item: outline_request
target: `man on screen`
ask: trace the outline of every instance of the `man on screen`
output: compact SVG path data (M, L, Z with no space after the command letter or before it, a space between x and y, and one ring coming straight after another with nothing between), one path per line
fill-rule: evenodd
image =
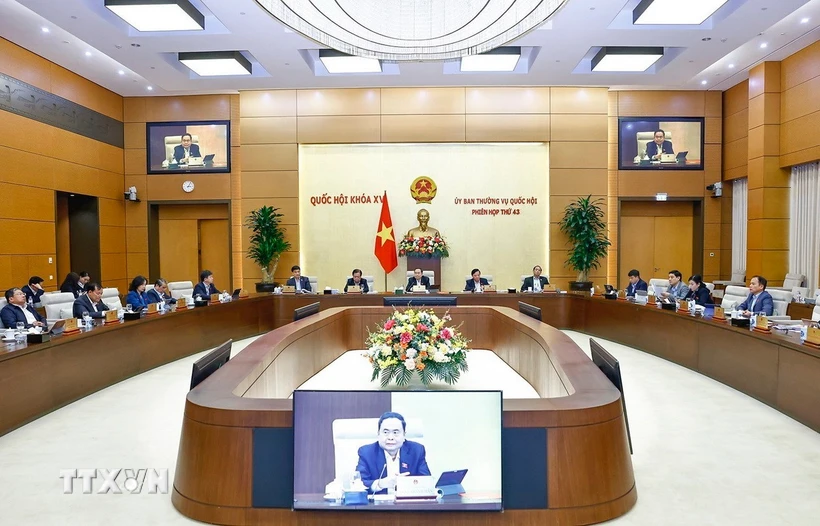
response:
M646 155L653 161L661 160L661 154L674 154L673 147L671 141L665 140L665 131L660 129L654 132L654 141L647 143L646 150Z
M200 152L199 145L193 143L192 134L186 133L181 136L181 144L174 147L174 159L178 162L185 160L191 157L201 157Z
M386 412L379 418L377 441L359 448L358 453L359 458L356 470L361 474L361 480L371 493L385 493L389 490L395 490L398 476L430 476L431 472L426 462L426 450L422 444L405 439L406 423L402 415L394 412Z

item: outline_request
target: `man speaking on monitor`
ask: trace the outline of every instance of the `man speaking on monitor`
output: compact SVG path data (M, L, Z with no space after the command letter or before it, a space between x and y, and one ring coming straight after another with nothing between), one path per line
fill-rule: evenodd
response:
M199 145L193 143L192 134L186 133L181 136L181 144L174 147L174 159L178 162L191 157L201 157L200 152Z
M426 450L422 444L405 439L406 423L402 414L392 412L385 412L378 421L378 441L359 448L357 470L360 474L363 483L371 493L385 493L389 490L395 490L397 478L401 476L430 476L431 472L426 462Z
M660 160L662 154L674 154L672 142L665 139L665 131L660 129L654 132L654 140L647 143L646 150L646 154L650 160L655 161Z

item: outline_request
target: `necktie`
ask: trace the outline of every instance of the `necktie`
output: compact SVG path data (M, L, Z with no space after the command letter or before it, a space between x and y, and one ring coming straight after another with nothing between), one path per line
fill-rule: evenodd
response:
M750 307L750 311L753 312L754 312L754 308L756 303L757 298L756 294L755 296L753 296L752 302Z

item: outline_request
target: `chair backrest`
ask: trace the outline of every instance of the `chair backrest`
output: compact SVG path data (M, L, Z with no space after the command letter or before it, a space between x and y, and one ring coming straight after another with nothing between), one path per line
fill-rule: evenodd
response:
M815 305L812 312L811 320L814 321L820 321L820 305Z
M321 292L319 288L318 280L318 276L302 276L308 278L308 280L311 286L311 290L315 293L316 292Z
M710 294L714 292L715 287L714 283L706 282L704 282L704 284L710 292Z
M768 291L772 297L774 305L774 316L787 316L788 305L792 302L792 291L776 290L768 290Z
M167 283L169 292L172 298L178 299L184 296L189 297L193 295L193 283L190 281L179 281L177 282L171 282Z
M332 424L335 459L335 471L337 479L348 482L353 471L355 471L358 459L358 449L362 446L376 441L378 432L378 418L359 418L355 419L335 419ZM423 443L423 423L421 419L413 418L407 418L405 437L416 442Z
M794 298L796 298L798 295L803 298L807 298L809 293L809 289L806 287L792 287L791 291Z
M435 283L435 271L423 270L422 275L429 278L431 286L436 284ZM414 272L412 271L407 271L406 276L408 280L414 276Z
M483 274L480 277L486 279L491 286L493 283L493 275ZM469 276L465 276L465 282L472 279L472 276L467 275Z
M6 297L0 297L0 309L1 311L7 304L7 300L4 298ZM6 328L4 324L2 323L2 319L0 319L0 328Z
M374 292L374 276L368 276L362 275L362 279L366 281L368 286L368 290L372 292L373 290ZM351 276L347 276L347 279L352 279L352 274Z
M649 131L647 132L639 132L636 134L637 142L638 150L637 148L638 153L642 155L646 150L647 143L648 143L654 140L654 131ZM665 131L665 140L670 141L672 140L672 133L668 131Z
M47 319L52 320L65 319L73 317L73 304L75 300L73 293L67 292L66 293L60 292L61 293L45 294L41 298L41 303L45 309Z
M789 290L793 287L802 287L805 280L805 276L800 274L792 274L790 273L786 275L783 284L783 288L789 289Z
M731 282L742 283L740 282L745 283L745 269L734 269L732 272L731 277Z
M171 136L166 136L164 141L165 145L166 153L165 159L169 160L173 157L173 153L176 146L181 145L181 135L175 135ZM192 135L192 144L198 144L198 135Z
M748 297L749 289L745 287L735 286L726 286L723 298L720 306L727 310L732 310L733 306L735 307L741 304Z
M669 285L668 279L657 278L653 278L649 280L649 286L654 290L656 295L658 295L664 292L668 289Z
M117 288L104 288L101 300L109 309L113 310L117 310L123 307L120 297L119 292Z

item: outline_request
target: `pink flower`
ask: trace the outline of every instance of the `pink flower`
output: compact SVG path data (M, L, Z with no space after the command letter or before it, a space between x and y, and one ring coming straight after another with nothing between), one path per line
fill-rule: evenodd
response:
M440 333L441 338L447 340L448 340L452 337L452 333L449 328L443 328Z
M390 330L394 327L396 323L393 319L389 319L384 325L384 330Z
M408 344L412 339L412 337L410 333L405 332L401 334L400 341L401 343Z
M428 331L429 329L427 326L421 323L420 323L416 325L416 330L420 332Z

